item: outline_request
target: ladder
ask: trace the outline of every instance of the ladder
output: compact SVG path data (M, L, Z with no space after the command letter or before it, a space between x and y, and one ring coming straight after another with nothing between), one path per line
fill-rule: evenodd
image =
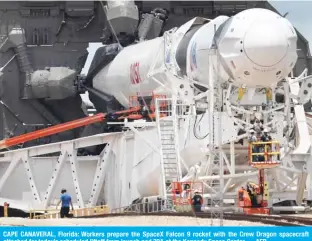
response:
M172 99L155 99L156 115L156 120L157 126L160 142L160 161L161 167L162 181L163 199L168 200L171 194L171 183L174 181L180 181L182 178L182 174L180 161L178 132L177 109L177 101ZM160 103L165 103L163 102L167 103L165 108L160 108ZM161 117L164 115L166 117Z

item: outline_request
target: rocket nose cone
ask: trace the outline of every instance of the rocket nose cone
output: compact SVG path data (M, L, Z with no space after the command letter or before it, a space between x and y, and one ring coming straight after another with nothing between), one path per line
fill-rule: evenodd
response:
M288 42L287 37L285 34L284 26L280 23L281 19L273 18L275 19L263 19L256 21L246 33L243 43L245 53L250 60L254 63L260 66L267 67L273 66L280 62L287 54L288 46Z

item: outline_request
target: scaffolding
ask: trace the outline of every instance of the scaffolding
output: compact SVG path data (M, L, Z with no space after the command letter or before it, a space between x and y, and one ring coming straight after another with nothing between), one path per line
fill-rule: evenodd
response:
M217 168L219 171L219 179L214 181L213 186L215 193L211 193L210 203L211 225L223 226L223 201L224 179L224 164L222 148L222 101L223 101L221 84L219 79L220 67L220 63L219 56L217 52L217 45L213 45L209 53L209 88L208 92L209 114L209 134L209 156L212 169ZM216 69L213 68L213 62L216 61ZM216 25L214 25L215 31L216 33ZM216 127L218 131L216 133Z

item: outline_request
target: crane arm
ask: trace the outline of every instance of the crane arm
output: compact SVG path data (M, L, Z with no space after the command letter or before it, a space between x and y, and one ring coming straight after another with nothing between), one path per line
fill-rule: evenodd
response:
M123 116L127 117L127 115L140 110L140 107L135 107L130 109L107 114L105 113L100 113L93 116L90 116L72 121L65 123L60 124L39 130L28 133L0 141L0 150L23 143L44 137L53 135L59 133L91 124L101 122L108 119L112 119L113 120Z

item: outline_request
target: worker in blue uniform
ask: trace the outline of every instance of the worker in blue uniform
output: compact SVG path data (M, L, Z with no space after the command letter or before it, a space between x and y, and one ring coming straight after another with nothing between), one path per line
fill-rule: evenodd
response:
M203 199L198 190L195 190L195 194L192 199L192 205L194 212L201 212L202 202L203 204Z
M68 194L66 189L62 189L61 192L60 200L58 201L56 209L60 203L62 203L61 206L60 214L61 218L67 217L68 218L72 216L72 215L69 214L70 209L70 205L73 211L74 210L72 202L72 199L70 195Z

